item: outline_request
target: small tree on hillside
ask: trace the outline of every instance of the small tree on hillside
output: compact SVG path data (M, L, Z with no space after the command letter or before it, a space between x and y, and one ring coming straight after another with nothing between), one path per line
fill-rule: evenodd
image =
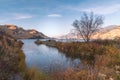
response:
M81 19L79 20L75 20L73 23L73 25L79 33L84 40L85 42L89 42L91 38L92 35L97 31L98 31L103 23L103 17L101 16L94 15L94 13L89 13L91 14L84 13L81 17Z

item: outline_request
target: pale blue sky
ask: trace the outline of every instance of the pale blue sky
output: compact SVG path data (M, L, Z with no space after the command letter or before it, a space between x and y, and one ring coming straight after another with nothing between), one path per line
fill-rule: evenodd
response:
M112 25L120 25L120 0L0 0L0 24L13 24L17 25L26 29L31 29L33 28L41 32L42 32L48 36L55 36L65 34L69 32L71 28L72 30L73 28L73 26L71 25L75 19L79 19L82 13L85 12L89 12L93 11L95 14L102 15L105 17L105 21L103 26Z

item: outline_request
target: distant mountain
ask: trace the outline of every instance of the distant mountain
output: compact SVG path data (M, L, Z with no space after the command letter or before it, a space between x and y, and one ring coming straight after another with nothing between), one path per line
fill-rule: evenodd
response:
M77 31L74 29L72 29L69 33L65 35L59 36L56 38L63 39L76 39L81 38Z
M17 39L28 39L41 38L48 38L48 37L44 35L44 34L33 29L27 30L24 29L20 27L13 25L0 25L0 31L6 33L8 35Z
M115 25L112 25L105 27L101 29L92 36L92 39L114 39L118 37L120 37L120 26ZM78 33L76 30L71 30L68 34L60 36L57 38L64 39L78 39L82 38Z

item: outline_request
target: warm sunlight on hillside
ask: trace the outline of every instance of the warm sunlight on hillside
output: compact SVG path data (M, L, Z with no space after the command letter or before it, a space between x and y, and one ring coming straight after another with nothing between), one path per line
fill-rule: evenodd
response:
M120 80L120 0L0 0L0 80Z
M15 30L16 28L17 27L13 25L9 25L8 28L12 30Z
M120 37L120 27L118 26L115 27L115 28L108 30L107 29L103 31L102 30L94 35L93 38L94 39L114 39L118 37Z

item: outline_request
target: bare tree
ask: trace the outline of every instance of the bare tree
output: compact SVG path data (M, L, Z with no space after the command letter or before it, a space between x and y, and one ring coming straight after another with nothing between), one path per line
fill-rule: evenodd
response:
M85 13L82 15L80 20L75 20L73 23L73 25L79 33L84 40L85 42L89 42L91 38L92 35L97 31L98 31L103 23L103 17L101 16L94 15L94 13L92 12L89 14Z

